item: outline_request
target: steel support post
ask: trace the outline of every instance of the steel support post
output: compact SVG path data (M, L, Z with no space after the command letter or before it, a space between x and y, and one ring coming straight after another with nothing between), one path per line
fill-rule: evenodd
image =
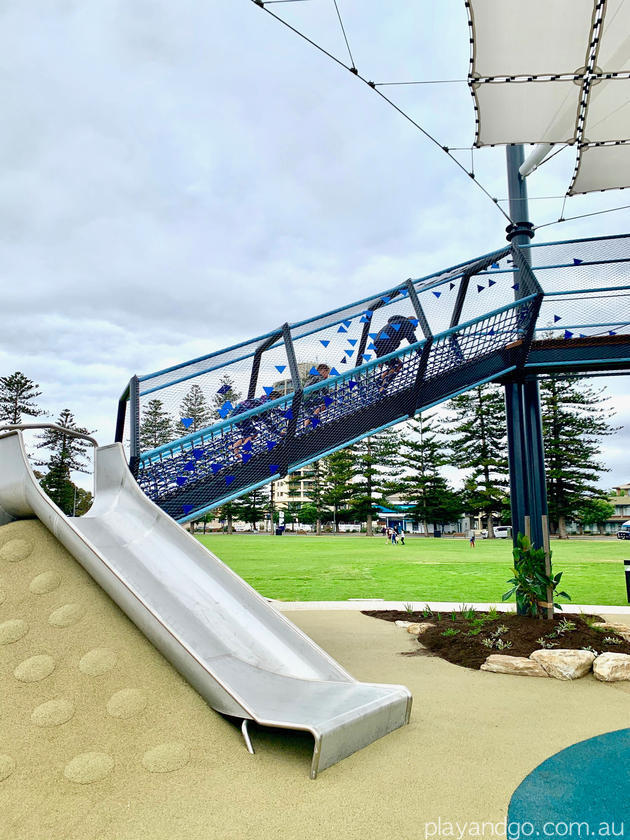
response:
M522 384L519 380L505 384L505 395L510 483L510 497L513 535L515 541L518 533L526 534L526 519L529 515L529 481L526 454Z

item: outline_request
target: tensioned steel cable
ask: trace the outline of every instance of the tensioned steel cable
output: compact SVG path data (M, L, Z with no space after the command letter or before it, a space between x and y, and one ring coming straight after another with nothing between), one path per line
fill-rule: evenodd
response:
M588 217L600 215L618 211L630 208L630 205L624 205L624 206L593 212L565 218L560 218L554 221L536 226L534 230L554 225L560 223Z
M284 26L341 67L349 71L370 88L390 106L415 127L425 137L449 157L458 168L462 170L491 201L508 222L513 223L512 219L499 204L496 198L478 181L473 172L469 172L463 164L450 152L449 148L441 143L414 119L380 90L375 83L362 75L354 65L351 53L350 54L353 64L349 66L298 29L266 7L272 0L250 0L256 5Z

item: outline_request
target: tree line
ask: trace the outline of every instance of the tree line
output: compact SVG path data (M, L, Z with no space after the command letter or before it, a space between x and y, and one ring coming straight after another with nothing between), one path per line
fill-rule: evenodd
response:
M367 534L371 533L378 506L387 506L387 498L396 495L409 506L408 517L422 524L426 534L430 523L439 528L464 516L480 516L488 522L510 523L509 477L506 418L503 388L495 384L486 384L448 401L440 412L422 414L397 428L368 438L323 459L289 479L289 499L282 505L289 519L316 526L318 533L323 522L333 522L336 530L341 522L358 521L367 523ZM567 536L567 519L576 520L580 528L591 525L602 526L615 510L596 483L608 469L600 460L602 439L619 431L610 421L612 416L604 389L595 388L581 378L548 376L540 379L541 407L546 466L549 513L552 532L563 538ZM254 525L268 514L277 520L278 504L268 486L224 506L215 514L226 522L229 531L235 519ZM209 407L199 386L192 387L179 408L197 429L218 419L217 406ZM153 400L146 410L141 427L141 438L156 445L158 424L162 422L165 435L176 434L159 400ZM442 474L445 466L454 466L466 472L463 488L455 489ZM241 399L228 375L222 378L222 389L228 389L234 403ZM295 502L302 481L308 482L307 502Z
M93 500L92 494L72 482L72 472L88 473L87 452L89 445L86 441L66 435L64 429L89 434L86 428L78 426L71 410L65 407L53 421L61 430L43 430L37 437L36 450L45 450L46 457L35 458L36 469L35 474L46 493L67 515L81 515L89 509ZM49 418L48 414L38 406L37 399L42 395L38 385L19 370L10 375L0 378L0 425L15 425L39 418Z
M370 534L378 509L394 494L409 506L407 516L423 524L426 534L430 523L439 528L464 516L481 516L488 521L510 522L507 434L503 389L498 385L488 383L450 400L439 413L424 413L392 430L387 430L318 461L289 480L289 499L283 506L288 519L314 525L319 532L323 522L366 522ZM607 469L600 459L602 439L616 432L604 390L596 388L577 377L563 378L549 376L540 379L541 404L551 530L566 538L568 518L584 525L600 525L611 516L614 510L596 484ZM172 417L159 399L149 400L139 420L141 449L152 449L218 421L220 408L227 398L235 405L242 397L227 373L221 380L221 390L208 401L201 387L194 383L180 400L178 419ZM91 502L91 495L71 481L72 471L86 472L87 443L51 429L38 436L37 449L46 451L47 457L36 461L42 486L65 513L84 512ZM46 415L36 402L41 393L38 385L19 371L0 379L0 423L15 424ZM212 514L226 521L229 531L236 519L254 525L268 514L276 521L279 507L268 486L227 504ZM62 428L88 433L85 428L78 426L71 411L65 407L54 422ZM442 475L445 466L454 466L466 472L463 488L457 489ZM294 502L301 481L307 482L307 503Z

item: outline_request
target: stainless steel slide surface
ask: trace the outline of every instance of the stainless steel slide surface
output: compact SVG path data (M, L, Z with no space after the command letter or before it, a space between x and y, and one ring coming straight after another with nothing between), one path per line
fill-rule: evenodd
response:
M0 525L13 519L38 517L173 665L217 711L268 726L310 731L315 739L311 776L409 721L412 695L404 686L359 683L315 643L144 495L130 474L121 444L97 448L95 458L95 503L88 514L80 518L66 517L44 494L30 468L20 431L0 436Z

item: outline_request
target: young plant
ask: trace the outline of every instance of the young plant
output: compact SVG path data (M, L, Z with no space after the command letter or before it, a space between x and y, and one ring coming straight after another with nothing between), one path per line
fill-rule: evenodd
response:
M556 636L560 636L565 633L574 631L576 628L576 624L573 622L563 618L558 623L556 627L555 632Z
M424 618L429 618L433 616L433 613L429 605L430 604L425 604L425 606L422 613Z
M495 620L499 618L499 614L495 607L491 607L487 614L485 618L487 621L491 621Z
M444 637L452 637L456 636L459 632L460 631L454 628L448 628L440 634Z
M411 603L404 603L403 605L404 609L407 613L412 614L414 611L413 604Z
M606 636L603 640L604 645L605 644L614 645L621 645L623 642L622 638L610 636Z
M451 617L451 621L454 622L457 620L457 612L453 611L450 616Z
M499 650L503 650L508 649L512 647L512 642L504 640L500 638L495 640L494 647Z
M584 646L584 647L580 649L584 650L589 651L593 653L596 656L600 655L599 654L597 650L591 646Z
M551 649L557 646L558 642L553 642L548 639L548 637L542 636L535 641L543 648L546 649Z
M534 617L542 617L544 608L540 605L547 602L547 590L551 589L553 606L558 609L562 609L561 605L555 602L555 598L562 597L570 600L570 596L565 592L556 591L562 576L561 572L552 577L547 575L545 571L545 553L543 549L534 549L528 537L519 533L517 539L517 546L513 549L514 565L514 577L507 582L513 585L502 597L503 602L515 595L519 611Z
M494 644L494 640L490 638L484 638L481 643L486 647L489 648L493 648Z

